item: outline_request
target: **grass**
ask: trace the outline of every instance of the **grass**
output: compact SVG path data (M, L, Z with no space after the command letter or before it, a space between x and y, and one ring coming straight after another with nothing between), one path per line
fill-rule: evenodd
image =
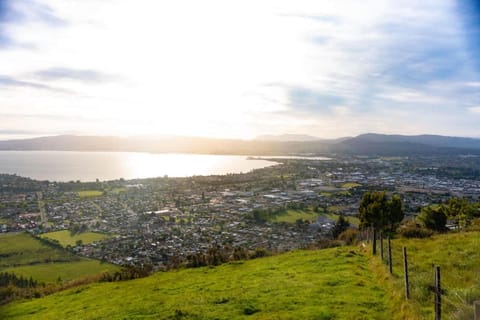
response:
M393 241L392 245L393 267L394 273L392 279L397 292L403 292L403 245L407 248L409 268L411 299L414 306L420 312L421 318L429 319L434 317L433 294L430 289L433 284L433 266L438 265L441 269L442 286L445 291L443 298L442 312L446 319L473 319L473 309L472 304L474 300L480 300L480 232L464 232L435 236L431 239L398 239Z
M0 270L14 266L20 266L37 264L42 263L46 263L52 261L75 261L81 259L67 251L56 249L41 243L41 242L30 235L25 233L8 233L6 234L0 234L0 253L1 257L0 262Z
M78 196L81 198L98 197L102 196L103 195L103 191L95 190L86 190L84 191L78 191Z
M351 247L343 247L316 251L296 251L276 256L242 262L235 262L212 268L185 269L156 274L150 277L131 281L87 285L62 292L40 299L14 303L0 307L4 319L222 319L391 319L396 312L388 301L388 292L378 285L375 277L370 270L370 258L359 250Z
M66 247L67 245L74 246L78 240L81 240L83 244L88 244L93 242L102 240L107 238L110 236L105 234L92 232L87 232L76 234L72 236L69 230L61 230L63 231L58 231L47 233L42 234L41 237L57 240L62 246Z
M106 272L114 272L119 269L110 264L106 264L96 260L86 259L82 259L74 262L45 263L36 265L30 265L14 267L4 269L3 272L10 272L14 273L18 276L22 276L27 278L32 277L39 282L50 283L57 281L59 279L63 281L69 281Z
M340 209L340 207L336 207L335 206L336 210L330 210L330 206L327 210L327 213L321 212L314 212L312 208L308 208L304 210L296 209L298 210L289 210L284 214L278 215L273 218L272 221L273 222L295 223L299 219L311 221L315 221L319 216L325 217L333 221L337 221L339 214L333 212L338 212ZM359 218L350 216L344 216L351 224L358 226L359 224Z
M60 247L53 247L43 243L41 241L26 233L8 233L0 235L0 272L11 272L28 278L32 277L36 280L47 283L56 283L59 277L63 280L71 280L102 273L107 270L115 271L119 268L110 264L103 264L99 261L80 257Z
M303 220L314 221L318 218L318 214L311 210L293 210L289 209L285 214L275 216L273 220L271 221L276 222L294 223L299 219Z
M350 182L348 183L344 183L342 186L342 188L349 189L358 187L362 186L361 184L354 182Z
M10 223L11 220L6 218L0 218L0 224L6 224Z

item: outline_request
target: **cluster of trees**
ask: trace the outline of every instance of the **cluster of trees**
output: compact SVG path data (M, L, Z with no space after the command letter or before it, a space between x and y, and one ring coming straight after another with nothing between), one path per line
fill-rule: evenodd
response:
M398 195L393 195L390 199L385 192L366 192L363 196L360 203L359 210L360 228L373 228L373 254L376 254L376 242L377 232L381 231L394 232L403 219L404 217L404 212L401 199Z
M18 297L22 297L26 298L36 296L40 296L36 288L41 285L43 288L45 285L44 283L40 284L32 278L25 278L21 276L18 276L13 273L4 272L0 272L0 304L6 303Z
M473 203L464 198L451 198L444 204L428 206L421 209L420 215L418 217L425 227L433 231L444 232L448 230L447 223L449 220L458 230L463 229L469 225L473 219L480 218L480 203Z
M33 288L37 287L38 283L38 282L31 277L29 278L25 278L21 276L19 278L16 274L12 273L4 272L0 272L0 287L5 287L11 285L21 288Z
M112 274L107 272L102 275L101 281L105 281L109 282L129 280L146 277L153 272L153 265L149 264L145 264L141 265L127 265L123 266L121 270L116 272Z
M219 246L221 245L217 245L210 248L204 253L198 253L187 256L187 267L191 267L214 266L222 264L231 261L235 261L252 259L261 257L269 255L269 253L266 249L262 248L258 248L253 251L249 251L247 248L241 247L232 247L229 245Z
M360 203L359 210L360 228L371 227L377 231L389 231L393 232L403 219L404 217L404 212L401 199L398 195L393 195L390 199L385 192L366 192L363 196Z

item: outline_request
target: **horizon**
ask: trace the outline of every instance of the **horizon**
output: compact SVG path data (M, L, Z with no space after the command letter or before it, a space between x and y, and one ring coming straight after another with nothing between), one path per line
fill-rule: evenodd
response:
M308 135L324 139L356 136L365 133L416 135L428 134L459 137L480 138L480 64L477 56L480 51L480 5L474 0L459 1L451 0L425 2L372 0L360 3L348 0L332 3L273 1L258 3L251 1L224 2L215 0L193 1L186 0L173 3L141 3L125 0L67 2L60 0L0 0L0 61L7 61L0 72L0 140L7 140L62 135L120 136L124 137L164 135L207 138L252 140L261 135Z

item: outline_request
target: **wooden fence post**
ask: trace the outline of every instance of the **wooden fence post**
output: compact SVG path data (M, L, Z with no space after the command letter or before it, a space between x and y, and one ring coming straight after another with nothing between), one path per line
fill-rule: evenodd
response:
M380 232L380 252L381 260L383 263L384 259L384 253L383 236L383 232Z
M474 302L474 320L480 320L480 300Z
M388 240L388 258L389 270L390 274L393 274L392 257L391 246L391 240L389 235Z
M376 234L377 230L374 228L373 227L373 232L372 249L372 254L375 255L376 255L377 251L376 244Z
M404 268L405 286L405 296L408 301L409 298L409 287L408 268L407 255L407 251L406 247L403 247Z
M435 320L441 320L441 284L440 267L436 265L435 272Z

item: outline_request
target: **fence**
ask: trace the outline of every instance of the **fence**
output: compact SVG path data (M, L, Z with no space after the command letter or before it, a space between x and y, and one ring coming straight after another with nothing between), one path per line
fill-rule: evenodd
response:
M375 242L380 245L380 258L382 262L388 266L389 273L393 275L395 271L395 275L403 277L405 300L417 298L411 294L411 286L417 286L421 284L415 283L411 276L415 269L411 269L410 263L415 267L415 263L408 255L407 247L402 247L403 259L403 270L398 270L394 270L393 260L395 259L392 255L392 242L389 236L385 239L382 233L378 234L379 238L377 242L372 239L373 232L361 232L361 239L372 245L372 252L375 255L377 250L373 246ZM452 301L456 298L444 294L449 291L442 287L441 267L437 265L432 265L433 275L431 283L428 287L432 297L432 309L434 310L435 320L441 320L443 315L442 311L447 304L453 311L457 309L459 304L466 304L464 301ZM480 301L476 301L472 304L467 304L467 309L459 318L464 319L469 319L480 320ZM402 265L399 260L396 263ZM402 259L397 256L396 259ZM384 247L386 243L387 248Z

